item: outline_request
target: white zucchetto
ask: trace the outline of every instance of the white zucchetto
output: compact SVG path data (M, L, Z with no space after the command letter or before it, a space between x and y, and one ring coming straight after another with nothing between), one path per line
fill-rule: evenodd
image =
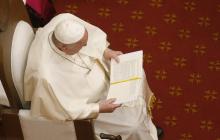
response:
M55 27L54 34L57 40L64 44L70 44L75 43L81 39L84 35L85 31L85 27L81 24L80 23L75 21L72 19L69 19L62 21Z

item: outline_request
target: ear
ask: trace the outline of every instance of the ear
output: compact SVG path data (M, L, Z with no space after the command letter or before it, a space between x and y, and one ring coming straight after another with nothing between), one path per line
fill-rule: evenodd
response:
M66 51L67 49L68 48L64 45L61 46L63 47L61 47L63 51Z
M58 49L62 51L65 51L66 49L66 47L62 46L57 46Z

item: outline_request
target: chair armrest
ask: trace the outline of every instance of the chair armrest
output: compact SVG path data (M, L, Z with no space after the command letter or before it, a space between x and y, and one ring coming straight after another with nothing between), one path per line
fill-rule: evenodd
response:
M4 108L5 109L1 109L2 129L3 127L5 137L7 138L5 139L21 140L25 139L23 137L23 136L20 123L18 115L18 111L19 111L18 109L14 109Z
M93 120L91 119L87 119L83 120L76 120L72 121L74 122L75 129L77 140L96 140L94 130Z

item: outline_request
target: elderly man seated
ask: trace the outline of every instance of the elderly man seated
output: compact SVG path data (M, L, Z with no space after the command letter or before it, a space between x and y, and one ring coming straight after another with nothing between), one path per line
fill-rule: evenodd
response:
M151 117L149 113L149 99L152 99L153 95L149 87L145 77L145 74L143 73L142 89L138 100L123 105L114 103L116 99L110 99L106 100L109 86L109 75L108 62L110 59L114 59L120 63L117 56L123 54L119 51L115 51L108 48L109 44L106 38L106 33L97 27L86 22L71 14L65 13L55 17L45 26L37 30L36 35L29 52L27 64L24 78L25 100L31 101L31 113L33 117L37 117L42 116L52 120L64 121L80 119L93 118L95 123L95 132L98 139L98 134L101 132L117 135L121 135L123 140L157 140L157 131L151 120Z

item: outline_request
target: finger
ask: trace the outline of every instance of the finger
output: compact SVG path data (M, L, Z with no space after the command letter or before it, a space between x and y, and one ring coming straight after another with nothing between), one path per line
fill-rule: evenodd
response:
M113 59L115 59L115 60L118 64L120 61L119 57L118 56L114 56Z
M121 107L121 104L113 104L114 106L112 107L116 108Z
M112 111L113 111L121 106L121 104L112 104L111 108L112 106Z
M113 104L116 100L116 98L111 98L106 101L111 104L112 102Z
M120 51L116 51L117 56L118 55L122 55L124 53Z

